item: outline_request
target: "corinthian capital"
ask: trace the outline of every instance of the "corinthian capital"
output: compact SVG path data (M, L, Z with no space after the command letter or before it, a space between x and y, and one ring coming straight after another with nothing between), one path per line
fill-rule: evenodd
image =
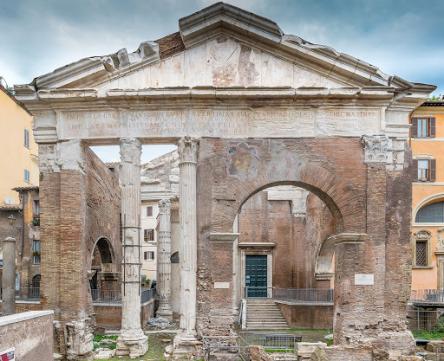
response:
M387 136L383 135L364 135L361 139L362 143L364 147L364 163L391 163L392 159L392 152L391 141Z
M180 139L178 145L178 149L179 153L180 163L197 163L197 159L198 141L197 139L187 136Z
M169 199L163 199L159 201L159 214L169 214L170 212L171 207L171 203Z

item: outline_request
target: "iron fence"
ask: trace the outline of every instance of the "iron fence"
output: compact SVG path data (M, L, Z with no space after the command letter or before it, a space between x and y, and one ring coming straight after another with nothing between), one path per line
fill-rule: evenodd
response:
M302 289L294 288L273 288L273 299L278 300L290 302L313 303L332 303L334 299L334 289L320 289L306 288Z
M119 290L94 289L93 289L91 289L92 302L97 303L121 303L121 291Z
M407 315L407 322L409 329L413 331L417 330L434 331L444 331L444 322L440 318L444 313L443 311L439 310L430 310L419 307L409 308Z
M142 304L147 302L154 298L155 296L155 289L153 288L146 288L148 289L143 289L141 293L141 302Z
M302 336L292 334L270 333L244 332L239 334L237 341L239 354L240 358L245 361L250 360L249 349L252 345L261 346L265 352L280 353L289 353L293 354L297 352L297 343L302 341Z
M25 288L21 288L20 290L16 290L15 293L15 298L18 300L39 300L40 296L40 288L38 287L27 287ZM0 288L0 300L2 297L2 288Z
M111 303L120 304L122 301L121 290L117 290L95 289L91 289L91 293L92 299L94 303ZM151 288L146 289L142 289L141 294L141 304L145 303L149 301L155 297L155 289Z

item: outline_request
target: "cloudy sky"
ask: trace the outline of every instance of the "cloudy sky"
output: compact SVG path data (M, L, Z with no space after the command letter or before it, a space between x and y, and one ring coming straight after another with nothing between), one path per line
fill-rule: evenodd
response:
M142 41L156 39L178 30L177 20L215 2L210 0L0 0L0 74L9 84L28 83L35 77L83 57L112 53L124 47L133 52ZM229 0L228 2L276 21L285 33L297 35L312 42L328 45L378 66L386 73L395 74L412 81L439 85L436 94L444 94L444 6L441 0Z

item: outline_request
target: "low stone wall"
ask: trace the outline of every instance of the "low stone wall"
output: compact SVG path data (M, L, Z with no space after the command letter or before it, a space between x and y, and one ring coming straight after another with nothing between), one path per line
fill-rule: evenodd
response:
M95 303L94 306L94 310L96 322L97 327L101 327L110 330L119 330L121 326L122 309L120 304L103 304ZM146 325L146 324L150 318L154 317L154 300L150 300L142 305L141 310L141 322L142 326Z
M290 327L308 328L315 329L333 329L333 305L316 304L305 305L276 302Z
M42 360L49 361L53 360L53 311L29 311L1 317L0 318L0 352L10 348L15 348L15 356L16 360L25 361L31 361Z

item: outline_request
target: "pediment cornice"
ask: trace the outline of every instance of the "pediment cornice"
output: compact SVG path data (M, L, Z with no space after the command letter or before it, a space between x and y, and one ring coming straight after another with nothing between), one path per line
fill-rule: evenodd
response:
M311 43L297 36L284 34L276 22L224 3L217 3L179 20L179 33L175 40L184 43L179 48L184 51L223 33L250 44L315 72L323 74L344 84L362 89L366 87L384 87L388 90L393 88L395 93L401 93L405 96L426 98L436 87L429 85L412 83L399 77L385 74L378 68L359 59L337 51L328 46ZM76 62L57 69L50 73L35 78L31 84L15 87L18 98L24 102L51 98L55 100L56 94L50 89L72 89L81 97L94 97L89 90L84 92L85 88L96 89L98 85L115 78L124 77L144 67L161 61L161 55L159 51L159 41L153 42L142 42L136 51L129 53L124 48L113 54L82 59ZM133 90L143 96L144 89ZM74 93L66 90L65 99L67 93L71 98ZM107 95L115 96L115 92Z

